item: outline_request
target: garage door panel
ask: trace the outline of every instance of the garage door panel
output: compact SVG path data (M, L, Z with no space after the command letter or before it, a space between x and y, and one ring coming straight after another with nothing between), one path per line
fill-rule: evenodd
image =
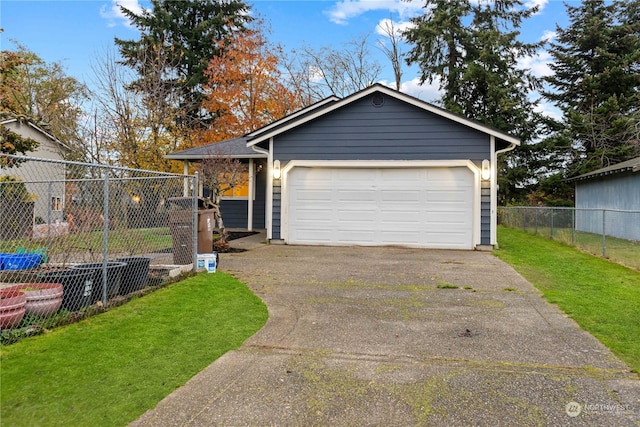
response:
M392 226L395 222L402 223L410 223L415 225L413 226L419 227L421 222L424 218L423 214L418 211L395 210L393 211L384 211L380 213L380 217L381 224L388 226Z
M338 229L336 233L337 237L337 242L345 244L355 244L352 242L359 242L359 244L376 244L376 231L370 230Z
M376 202L376 191L371 189L365 190L336 190L337 198L338 202Z
M375 213L367 212L341 211L337 214L338 219L337 226L348 225L353 228L358 229L363 227L370 228L376 224L377 220L377 216ZM362 227L358 226L362 223Z
M414 232L407 232L403 233L382 231L380 234L380 243L387 245L420 245L421 241L418 235Z
M331 202L333 198L333 193L329 190L321 190L310 188L305 189L296 189L294 193L294 199L300 201L323 202Z
M333 174L334 180L340 183L348 182L357 185L364 185L371 182L376 179L376 177L378 174L378 170L372 169L368 169L364 170L360 169L353 169L342 168L338 169L335 169Z
M332 210L325 207L323 208L319 207L314 209L299 209L294 212L295 216L294 220L301 221L318 221L331 222L331 216Z
M382 202L398 202L407 203L412 202L418 204L421 200L421 192L417 190L405 190L392 189L388 190L380 190L380 198Z
M473 211L474 177L472 172L465 167L450 168L399 168L379 169L357 168L294 168L288 173L288 190L292 196L288 198L287 242L296 244L377 245L395 244L422 247L469 249L473 247ZM308 176L313 178L311 184L304 181Z
M311 244L331 244L334 238L334 234L329 230L324 230L313 228L303 229L305 228L299 228L296 233L298 238L303 242Z
M440 232L434 232L426 233L426 239L430 244L442 246L446 245L449 246L458 246L454 242L463 238L465 234L461 232L453 232L444 231Z

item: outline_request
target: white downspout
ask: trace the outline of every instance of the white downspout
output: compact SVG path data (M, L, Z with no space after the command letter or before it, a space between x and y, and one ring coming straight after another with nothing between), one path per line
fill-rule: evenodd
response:
M491 162L493 166L492 168L491 187L491 229L490 244L495 247L497 244L497 194L498 190L497 173L498 168L497 159L498 154L506 153L516 148L517 144L512 143L504 149L495 151L495 137L491 135L491 143L492 157Z

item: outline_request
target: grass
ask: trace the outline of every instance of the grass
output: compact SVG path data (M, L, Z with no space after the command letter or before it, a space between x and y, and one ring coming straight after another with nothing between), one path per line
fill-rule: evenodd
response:
M103 230L90 231L73 233L62 236L52 237L49 241L45 239L35 240L29 238L0 241L0 252L14 252L19 246L30 250L39 249L48 243L49 251L58 252L78 252L91 251L102 254ZM172 246L172 237L168 227L158 227L160 228L137 229L118 229L109 231L108 252L113 253L124 253L133 252L137 253L142 251L151 252Z
M2 425L21 426L45 425L50 426L121 426L131 422L227 351L237 348L250 336L262 327L267 317L267 308L247 287L229 275L219 272L215 274L203 273L76 324L54 330L44 335L26 339L0 350L1 395L0 400Z
M500 248L494 252L496 256L510 264L523 276L540 290L548 301L555 304L578 323L581 327L596 337L626 363L634 372L640 372L640 303L640 272L580 251L564 244L528 234L522 231L500 227L498 232Z
M599 256L603 256L603 240L602 235L598 234L577 231L570 228L555 228L552 230L547 227L529 227L525 230L532 234L548 238L570 245L575 246L581 250ZM605 253L607 258L640 271L640 242L617 238L610 236L605 236Z

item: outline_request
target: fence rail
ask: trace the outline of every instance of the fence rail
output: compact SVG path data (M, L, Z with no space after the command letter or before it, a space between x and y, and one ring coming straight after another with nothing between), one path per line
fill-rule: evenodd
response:
M197 246L197 176L179 175L90 164L7 155L0 156L0 315L0 327L3 333L45 324L47 320L84 310L95 305L107 306L147 287L160 284L170 276L196 268Z
M499 207L498 212L498 223L507 227L519 229L568 244L590 253L604 257L636 269L640 270L640 211L601 209L589 209L558 207L535 207L522 206L518 207Z

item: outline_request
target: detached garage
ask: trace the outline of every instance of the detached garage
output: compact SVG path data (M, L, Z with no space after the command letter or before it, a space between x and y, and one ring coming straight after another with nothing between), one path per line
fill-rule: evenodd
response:
M247 149L256 154L254 164L262 161L266 167L259 173L251 171L248 176L267 176L250 184L260 183L266 187L253 192L246 202L246 213L249 225L259 223L250 219L257 214L255 206L265 206L260 214L271 242L307 245L398 245L424 248L475 249L496 244L497 155L520 145L517 138L381 85L377 84L342 99L331 97L242 137L246 144L241 158L247 160ZM186 160L195 158L175 153L166 157Z

